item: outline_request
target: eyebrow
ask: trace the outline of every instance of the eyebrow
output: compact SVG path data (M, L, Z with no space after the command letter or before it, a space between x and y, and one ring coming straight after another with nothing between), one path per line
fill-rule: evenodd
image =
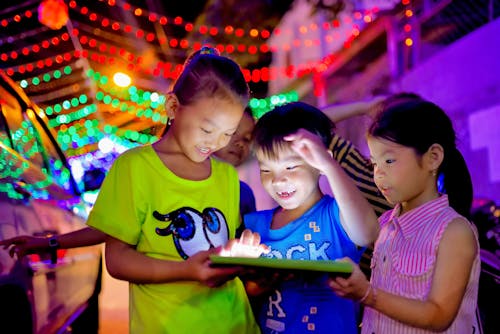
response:
M396 152L392 149L387 149L383 151L381 155L380 153L380 156L385 156L385 155L394 153ZM371 159L375 158L370 154L369 158Z

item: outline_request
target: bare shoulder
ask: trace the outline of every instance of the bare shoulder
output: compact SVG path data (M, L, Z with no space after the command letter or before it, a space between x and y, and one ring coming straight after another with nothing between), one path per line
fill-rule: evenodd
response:
M474 226L468 221L462 217L457 217L452 220L448 225L444 233L442 238L440 247L449 247L455 249L461 253L465 253L474 254L477 252L477 242L476 235L474 232Z

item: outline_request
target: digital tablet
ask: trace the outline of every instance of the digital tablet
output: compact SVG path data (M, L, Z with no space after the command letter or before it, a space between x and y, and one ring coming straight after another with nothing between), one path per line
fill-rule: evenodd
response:
M327 260L296 260L288 259L266 258L227 257L225 256L211 255L210 259L213 265L220 266L238 266L273 269L279 270L296 271L319 272L334 274L342 276L349 276L352 272L353 269L351 264L343 261Z

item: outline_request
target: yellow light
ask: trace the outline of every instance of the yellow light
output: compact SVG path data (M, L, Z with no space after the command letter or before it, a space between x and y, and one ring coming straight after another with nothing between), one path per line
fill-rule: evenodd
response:
M408 47L413 45L413 40L410 38L406 38L405 41L405 43Z
M130 85L131 84L131 80L130 76L122 72L118 72L114 74L113 79L114 82L117 86L122 87L126 87Z

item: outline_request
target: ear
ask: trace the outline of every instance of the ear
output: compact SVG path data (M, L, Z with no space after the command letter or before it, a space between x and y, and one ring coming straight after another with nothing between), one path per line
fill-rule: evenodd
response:
M177 97L174 92L170 92L166 94L166 98L165 107L169 120L171 120L175 118L175 114L179 107L179 101Z
M426 163L429 170L429 171L433 172L437 171L441 164L442 164L444 157L444 150L442 146L439 144L435 143L431 145L426 153Z

